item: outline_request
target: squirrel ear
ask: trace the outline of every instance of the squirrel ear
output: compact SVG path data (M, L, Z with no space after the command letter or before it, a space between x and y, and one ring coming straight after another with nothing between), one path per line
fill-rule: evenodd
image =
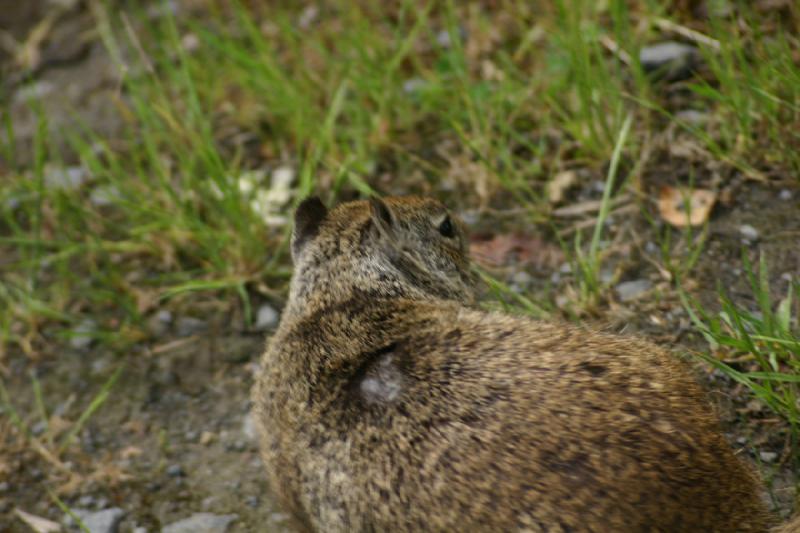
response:
M388 237L392 237L394 233L396 225L396 221L394 215L391 210L385 202L376 196L371 196L369 201L371 216L373 222L381 235Z
M328 214L328 210L317 196L313 196L305 199L299 204L295 212L294 219L294 228L292 238L292 254L296 257L302 248L305 242L314 237L317 233L321 224Z

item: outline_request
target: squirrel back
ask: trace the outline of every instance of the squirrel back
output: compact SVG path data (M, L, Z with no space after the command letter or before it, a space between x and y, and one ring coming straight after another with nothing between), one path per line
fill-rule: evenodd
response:
M272 487L300 529L315 531L523 530L546 531L765 531L771 523L759 480L750 467L732 453L702 391L679 361L647 341L473 309L473 285L462 224L435 200L411 197L345 203L329 212L318 200L307 200L297 209L292 247L295 268L289 300L276 335L270 340L253 394L264 460Z

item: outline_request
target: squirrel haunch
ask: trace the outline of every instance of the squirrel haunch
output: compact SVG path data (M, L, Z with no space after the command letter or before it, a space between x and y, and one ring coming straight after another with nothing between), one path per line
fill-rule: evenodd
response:
M438 202L428 198L404 197L344 203L329 211L317 200L307 200L298 208L292 250L295 266L289 299L278 330L268 343L253 396L263 455L271 486L300 529L312 531L766 531L771 523L759 480L750 467L733 454L702 391L679 361L653 344L641 340L473 309L474 294L463 225Z

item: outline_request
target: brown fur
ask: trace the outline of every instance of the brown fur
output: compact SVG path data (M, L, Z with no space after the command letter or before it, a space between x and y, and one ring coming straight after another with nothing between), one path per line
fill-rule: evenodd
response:
M718 427L704 394L680 363L663 350L645 341L473 309L466 241L460 223L452 219L452 236L441 235L446 209L436 201L418 197L344 203L328 213L317 201L307 201L297 211L293 250L295 266L289 301L278 330L270 341L253 394L264 459L272 487L301 529L316 531L765 531L771 523L757 476L732 451Z

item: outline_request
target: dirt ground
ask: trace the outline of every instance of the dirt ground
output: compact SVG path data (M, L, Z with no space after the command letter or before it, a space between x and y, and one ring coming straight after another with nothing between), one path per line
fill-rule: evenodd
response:
M50 491L71 508L93 511L117 507L124 512L119 531L154 531L199 512L236 515L228 531L283 531L286 517L272 504L262 471L249 409L249 390L267 332L245 331L237 316L209 311L172 310L153 317L154 338L122 356L91 345L77 348L66 342L37 361L14 351L7 355L4 382L19 413L36 411L30 372L36 374L49 409L73 421L120 366L124 367L105 404L90 418L78 436L80 445L60 467L20 440L6 439L0 445L0 531L30 531L15 513L17 509L64 524L64 517ZM756 263L760 252L769 260L774 295L785 294L788 280L800 278L800 191L784 183L764 184L733 176L725 200L714 209L707 243L698 263L685 280L691 294L713 309L720 285L742 306L753 301L743 272L742 249ZM645 222L646 217L618 215L610 226L610 238L615 244L608 261L616 283L647 279L649 288L626 302L612 294L588 320L599 327L646 336L682 352L703 347L670 283L656 267L659 226ZM32 71L33 85L14 77L5 56L3 89L23 147L29 145L35 123L24 103L23 91L51 91L54 97L46 100L54 129L69 124L71 108L77 108L88 123L111 136L121 124L111 104L117 80L101 44L95 40L74 44L70 51L56 42ZM785 430L768 412L752 402L748 392L719 374L698 366L698 373L718 405L726 432L740 453L755 460L772 484L776 506L786 514L794 497ZM571 283L568 272L554 279L554 272L564 272L557 258L540 264L510 265L503 276L557 305L557 294ZM0 25L22 34L44 15L31 1L29 9L6 10L0 1ZM559 248L551 230L503 221L540 240L540 253ZM63 42L72 42L88 22L85 13L77 9L64 31ZM488 214L471 223L475 233L500 222ZM198 320L193 328L179 327L182 318L190 315ZM8 432L10 421L0 415L0 430ZM755 228L758 237L743 235L743 226ZM654 167L646 176L667 172L668 168ZM657 178L641 186L655 189Z

